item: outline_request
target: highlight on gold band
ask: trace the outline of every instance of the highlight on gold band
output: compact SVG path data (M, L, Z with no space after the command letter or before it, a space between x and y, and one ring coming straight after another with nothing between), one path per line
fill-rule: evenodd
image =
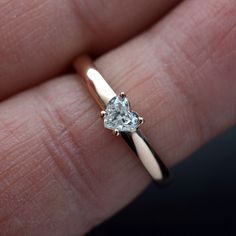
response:
M162 183L169 179L169 171L158 155L150 145L142 133L140 127L144 122L144 118L131 109L130 103L125 92L121 92L117 95L104 78L92 62L92 61L88 56L84 55L77 58L74 64L76 70L85 83L90 93L100 108L100 116L102 117L105 128L110 130L115 136L121 136L125 140L132 150L137 156L151 177L158 183Z

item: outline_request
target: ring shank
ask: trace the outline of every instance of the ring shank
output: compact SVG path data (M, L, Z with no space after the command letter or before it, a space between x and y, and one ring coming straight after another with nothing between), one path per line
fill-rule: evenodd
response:
M122 133L122 136L127 143L139 158L142 163L148 172L155 181L160 182L166 181L169 177L169 171L161 160L157 153L154 150L149 144L139 128L135 132L127 133Z
M102 76L95 67L93 63L90 58L86 56L82 56L77 59L74 64L76 69L78 73L82 78L91 94L101 109L105 109L106 106L110 99L117 95L116 94L113 90L108 84Z
M147 141L140 130L140 129L135 130L137 131L131 132L120 132L123 138L138 157L148 172L155 181L159 183L165 182L169 177L169 172L167 168L161 160L157 153L154 150ZM98 71L91 60L88 56L81 56L76 60L74 65L78 73L82 78L86 84L87 87L93 97L102 110L105 110L107 103L117 94L113 90L108 84L103 77Z

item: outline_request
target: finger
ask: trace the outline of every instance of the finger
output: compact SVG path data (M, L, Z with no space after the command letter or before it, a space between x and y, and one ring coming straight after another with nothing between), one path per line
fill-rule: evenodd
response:
M217 3L213 0L208 0L200 6L205 8L203 12L199 12L199 1L187 1L174 10L170 16L137 39L110 53L100 59L97 63L106 78L110 78L116 90L125 84L127 93L138 103L142 103L141 114L147 114L154 113L156 129L152 129L152 136L156 141L160 154L165 156L169 162L177 161L189 154L207 140L235 123L235 114L236 110L235 103L236 81L235 82L236 69L234 65L236 55L235 50L236 44L234 39L236 32L235 2L230 0ZM142 93L139 99L135 85ZM112 62L112 70L107 66ZM143 101L143 93L148 97ZM150 129L155 126L151 124ZM135 82L130 78L135 78Z
M13 93L33 85L54 75L59 73L69 65L74 57L79 53L89 51L96 54L109 49L117 45L143 30L159 18L179 1L177 0L169 0L171 1L157 0L144 1L129 0L122 3L117 0L113 0L105 3L99 0L94 1L70 0L71 1L57 0L47 1L43 0L33 1L27 1L9 0L0 3L0 17L1 21L0 30L0 100Z
M136 196L150 180L134 156L124 144L102 127L102 123L97 117L98 109L81 83L72 76L51 81L38 88L24 93L0 105L1 135L1 173L0 199L2 208L0 212L1 232L46 235L82 234L118 210ZM235 17L236 5L234 1L215 2L202 0L200 4L202 11L198 10L199 5L199 1L187 1L158 26L134 40L101 58L96 64L116 91L126 90L134 109L144 116L147 122L143 129L153 145L165 162L171 165L185 157L213 136L235 123L236 112L234 99L236 87L235 78L236 72L232 63L235 61ZM143 56L144 51L148 58Z

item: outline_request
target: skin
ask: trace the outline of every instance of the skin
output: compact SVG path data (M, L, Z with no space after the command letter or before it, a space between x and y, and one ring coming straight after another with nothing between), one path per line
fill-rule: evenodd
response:
M96 65L116 92L125 91L132 104L133 109L145 117L146 122L142 129L165 163L169 166L176 164L212 138L236 123L236 66L236 2L232 0L196 0L180 2L174 1L139 1L129 0L122 4L115 0L109 1L108 5L101 1L60 1L46 1L8 0L0 2L0 55L0 92L2 101L0 107L0 230L3 235L82 235L112 215L127 204L143 190L150 182L150 178L135 157L119 138L112 136L110 132L104 129L99 116L99 110L79 78L73 73L68 74L66 71L76 55L86 52L96 55ZM103 7L109 8L105 14L101 14Z

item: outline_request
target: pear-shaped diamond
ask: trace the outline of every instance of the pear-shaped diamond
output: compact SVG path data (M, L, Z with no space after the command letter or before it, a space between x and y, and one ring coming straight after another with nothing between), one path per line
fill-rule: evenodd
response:
M108 103L105 111L104 120L104 126L109 129L114 130L116 129L122 132L129 132L133 131L140 125L139 118L138 114L132 111L130 111L130 107L128 99L126 97L116 96L115 95Z

